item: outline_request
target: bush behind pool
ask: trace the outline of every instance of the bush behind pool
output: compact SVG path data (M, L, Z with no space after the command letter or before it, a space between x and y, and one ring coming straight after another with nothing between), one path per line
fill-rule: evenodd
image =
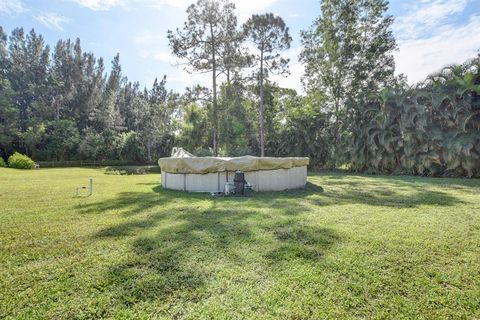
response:
M15 152L14 154L10 156L8 160L8 164L10 168L23 169L33 169L35 165L34 161L32 159L25 155Z

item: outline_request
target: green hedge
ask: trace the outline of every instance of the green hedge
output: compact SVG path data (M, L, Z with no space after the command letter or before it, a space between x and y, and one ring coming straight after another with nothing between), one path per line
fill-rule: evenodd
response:
M118 166L137 166L152 165L148 163L138 163L130 161L118 160L76 160L74 161L37 161L41 168L50 168L73 167L97 167ZM155 162L151 164L156 164Z
M117 167L112 166L110 167L106 167L105 169L105 173L108 174L129 175L137 175L153 173L160 173L160 169L159 166L115 166Z
M8 164L10 168L23 169L32 169L36 166L33 160L27 156L16 152L14 154L10 156L8 160Z
M1 157L0 158L0 167L5 167L6 166L5 163L4 159Z

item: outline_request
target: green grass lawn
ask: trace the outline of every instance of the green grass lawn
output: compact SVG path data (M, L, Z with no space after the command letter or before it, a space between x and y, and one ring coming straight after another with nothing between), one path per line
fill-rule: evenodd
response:
M254 198L213 198L208 195L183 193L163 190L159 185L159 174L129 176L107 175L101 169L45 169L26 171L0 168L0 318L22 319L41 318L111 318L130 319L173 318L268 319L409 318L449 319L480 318L480 180L473 180L349 175L338 173L311 174L307 190L278 193L255 194ZM94 177L94 196L74 198L74 187L88 184L88 177Z

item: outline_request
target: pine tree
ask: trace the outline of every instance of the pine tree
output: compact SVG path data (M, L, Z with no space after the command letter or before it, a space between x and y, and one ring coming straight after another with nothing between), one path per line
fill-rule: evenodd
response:
M11 82L11 87L14 91L13 102L19 111L19 125L22 134L26 134L23 144L26 153L33 154L33 141L39 139L31 139L32 132L36 132L41 126L42 111L47 103L46 93L49 62L49 47L45 45L43 37L38 35L32 29L26 37L23 28L18 28L13 30L9 40L9 56L8 58L10 65L7 75L7 79ZM41 118L37 122L36 117ZM27 140L32 142L27 144ZM27 135L27 129L30 131Z
M216 1L208 0L199 0L196 4L192 4L187 10L187 20L184 24L183 30L168 31L168 37L170 46L174 55L186 61L186 70L189 72L211 72L212 78L212 102L213 146L214 154L218 155L218 120L217 79L222 69L226 70L221 53L225 43L231 40L232 36L236 36L234 30L236 28L235 5L227 0L220 0Z
M7 75L7 71L9 67L8 53L7 42L7 36L2 27L0 25L0 79L5 79Z
M259 129L260 137L259 137L261 156L265 157L265 122L264 91L264 82L268 80L269 74L284 74L288 73L288 66L289 60L281 56L279 51L289 49L292 40L289 34L289 30L282 18L269 13L261 15L253 15L245 24L243 28L245 33L248 38L255 46L258 50L258 54L254 56L253 60L258 69L255 74L258 84L260 92L259 96Z
M100 132L107 130L114 131L121 128L122 121L118 109L117 101L122 82L122 75L119 54L117 54L111 62L112 67L105 84L105 88L103 92L102 99L98 109L98 114L96 115L99 126L97 129Z

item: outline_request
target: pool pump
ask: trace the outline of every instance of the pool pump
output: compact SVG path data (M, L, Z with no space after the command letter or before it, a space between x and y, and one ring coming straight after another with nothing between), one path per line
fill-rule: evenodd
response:
M245 176L244 172L236 170L234 178L235 194L240 195L244 195L245 187L246 183Z
M212 195L221 196L245 196L249 197L253 195L253 190L251 185L246 181L244 172L237 170L235 173L233 182L228 182L228 171L226 177L227 177L227 181L225 184L224 192L212 193Z

